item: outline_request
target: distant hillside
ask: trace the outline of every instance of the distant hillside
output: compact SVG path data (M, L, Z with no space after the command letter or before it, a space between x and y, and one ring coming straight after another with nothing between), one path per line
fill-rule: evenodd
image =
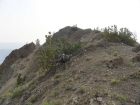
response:
M12 50L13 49L0 49L0 64L4 61L5 57L9 55Z

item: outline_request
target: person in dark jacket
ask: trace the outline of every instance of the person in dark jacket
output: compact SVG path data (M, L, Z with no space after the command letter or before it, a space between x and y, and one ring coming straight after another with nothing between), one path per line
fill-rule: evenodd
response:
M61 63L64 64L64 68L65 67L65 63L70 60L71 55L67 55L64 53L62 53L58 55L58 58L57 63Z

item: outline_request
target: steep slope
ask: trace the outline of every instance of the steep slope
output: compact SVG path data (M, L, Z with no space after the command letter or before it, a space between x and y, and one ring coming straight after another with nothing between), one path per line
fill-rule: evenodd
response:
M43 71L37 64L37 58L36 60L37 53L40 49L36 49L31 55L26 58L20 59L16 62L20 62L18 63L15 62L17 66L14 69L15 73L11 76L13 77L3 85L0 91L1 98L0 105L139 105L140 99L140 83L139 62L132 62L132 58L136 56L136 53L131 50L135 47L131 47L124 44L118 43L110 43L103 40L101 36L97 33L95 33L91 30L76 38L76 36L79 31L85 31L81 29L78 29L68 36L72 41L73 37L76 40L80 39L83 43L83 48L76 52L72 57L70 61L66 63L66 69L64 69L63 65L59 65L48 71ZM25 84L20 87L22 87L21 91L16 92L16 83L17 77L20 72L22 75L22 78L25 74L26 76ZM122 56L123 62L116 67L110 68L106 65L109 61ZM68 27L69 29L65 28L61 30L66 34L70 32L72 28ZM54 35L56 41L56 34L59 34L59 38L61 35L59 32ZM26 66L21 70L18 69L23 66L20 65ZM13 90L12 98L10 95ZM4 93L6 97L3 97ZM53 103L46 104L50 102Z
M14 71L13 68L14 66L11 65L21 58L25 58L26 57L31 53L32 53L35 48L35 44L33 42L28 44L27 44L22 47L18 49L13 50L5 59L4 61L0 66L0 85L1 85L10 78L10 77Z

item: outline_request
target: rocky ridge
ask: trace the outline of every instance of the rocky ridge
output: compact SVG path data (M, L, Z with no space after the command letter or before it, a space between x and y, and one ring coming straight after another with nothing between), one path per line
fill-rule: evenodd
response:
M66 63L66 70L61 65L56 67L51 70L47 71L43 71L37 64L37 58L36 60L37 53L40 49L40 48L33 51L30 55L25 58L18 59L20 60L16 62L15 61L16 67L12 70L15 71L11 77L12 81L16 82L8 82L3 85L0 91L0 96L6 95L6 97L3 101L0 97L0 104L3 105L48 105L46 104L53 105L140 105L140 86L139 79L140 81L139 62L139 57L136 52L132 51L137 47L131 47L121 43L111 43L103 40L99 33L96 33L90 29L85 30L73 27L68 26L53 35L53 40L55 40L59 37L64 36L68 37L72 41L81 40L83 44L83 48L78 51L75 55L73 55L70 61ZM16 86L17 72L27 76L26 77L25 84L22 86L23 90L17 94L14 93ZM122 57L123 61L114 63L118 65L117 66L110 68L105 65L109 62L120 57ZM12 88L7 88L8 92L2 92L7 86ZM9 98L10 91L13 91L13 96ZM132 60L136 57L137 60L134 61ZM20 69L16 68L22 68Z
M6 76L3 74L7 74L7 76L8 78L13 71L12 68L10 68L12 64L18 60L18 59L27 57L28 55L32 53L35 48L35 44L33 42L28 44L27 44L22 47L18 49L13 50L5 59L4 61L0 66L0 74L1 78L0 81L0 85L1 85L7 80L3 77Z

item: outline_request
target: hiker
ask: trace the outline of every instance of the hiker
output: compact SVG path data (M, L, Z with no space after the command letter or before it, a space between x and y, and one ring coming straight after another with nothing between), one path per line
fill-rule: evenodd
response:
M59 54L58 58L58 62L65 63L66 63L67 59L66 60L66 56L63 52L62 54Z
M65 53L60 53L62 54L59 54L57 62L56 60L57 64L57 65L62 64L64 65L64 69L65 67L65 63L71 59L69 58L73 55L69 54L71 55L66 55Z

